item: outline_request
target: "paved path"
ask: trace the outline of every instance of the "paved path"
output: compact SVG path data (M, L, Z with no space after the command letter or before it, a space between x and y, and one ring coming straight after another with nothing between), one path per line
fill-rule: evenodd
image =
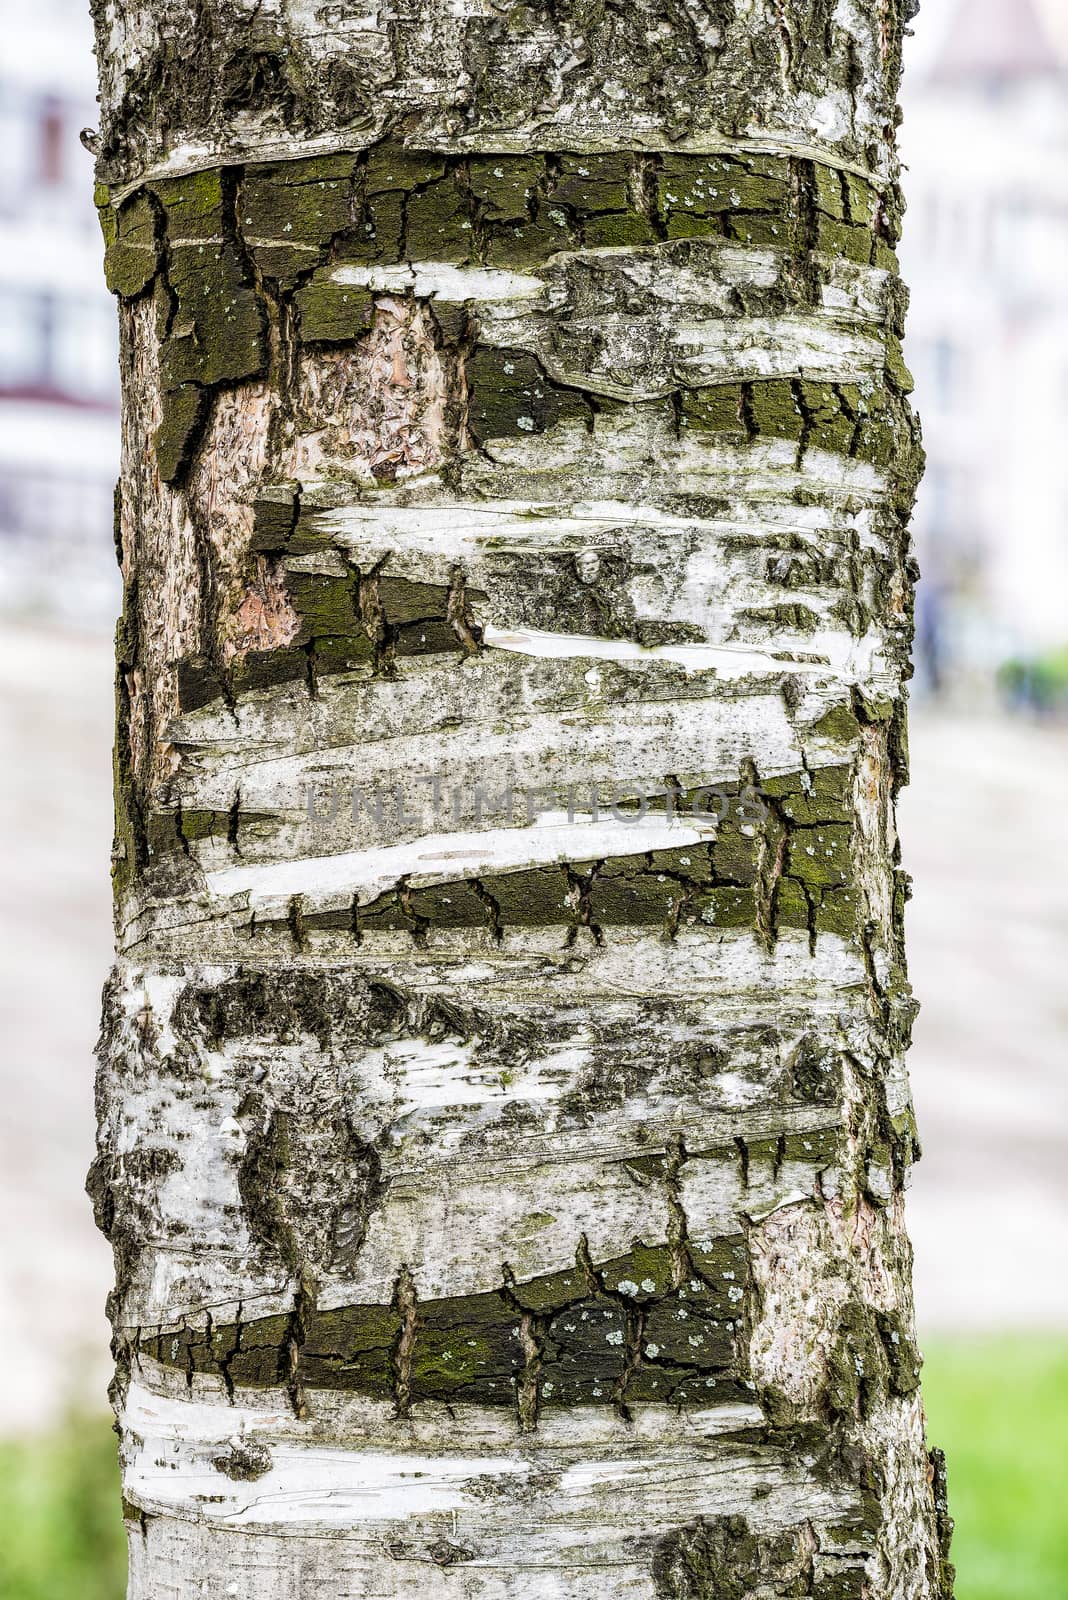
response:
M1068 1330L1068 907L1068 853L1064 812L1068 797L1068 731L1000 720L963 719L919 709L912 721L912 786L902 797L900 819L905 864L916 882L907 926L912 984L922 1004L909 1065L925 1157L915 1171L910 1210L920 1327L1049 1326Z
M916 1173L911 1202L921 1329L1068 1323L1068 1275L1062 1270L1068 1231L1068 861L1060 806L1068 790L1068 733L920 713L913 719L913 785L901 807L906 863L918 882L909 926L913 982L923 1002L911 1065L926 1156ZM82 1186L93 1140L91 1047L97 1030L100 985L110 958L111 664L106 640L0 624L0 790L4 822L0 879L0 1028L4 1042L0 1055L0 1341L9 1371L20 1375L0 1391L0 1433L40 1425L58 1404L101 1404L109 1370L103 1304L110 1276L110 1251L95 1232Z
M107 639L0 626L0 796L3 825L0 862L0 1203L0 1342L9 1376L0 1393L0 1432L35 1425L57 1405L103 1401L109 1364L104 1303L111 1267L109 1247L96 1233L83 1187L94 1137L92 1053L111 941L109 863L111 832L111 653Z

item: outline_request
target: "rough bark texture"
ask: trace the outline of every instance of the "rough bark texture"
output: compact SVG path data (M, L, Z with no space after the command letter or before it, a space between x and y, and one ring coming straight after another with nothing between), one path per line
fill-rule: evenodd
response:
M116 527L127 598L119 635L116 876L118 960L105 1000L93 1193L118 1266L112 1307L133 1600L209 1595L678 1600L947 1600L952 1582L941 1465L925 1446L901 1193L916 1147L903 1059L913 1008L904 968L894 797L905 776L904 710L913 576L906 525L921 458L903 361L894 138L903 0L584 0L305 4L99 0L101 214L122 326L124 457Z

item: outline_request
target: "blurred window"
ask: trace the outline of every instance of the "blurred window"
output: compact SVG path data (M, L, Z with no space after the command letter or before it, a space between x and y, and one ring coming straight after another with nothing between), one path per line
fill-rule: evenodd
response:
M953 407L957 386L959 359L956 347L948 338L940 337L932 341L931 359L932 399L942 410L949 410Z
M0 470L0 536L15 534L19 524L17 486Z
M30 93L0 76L0 213L2 217L57 215L57 201L65 207L61 217L64 233L71 227L83 228L95 221L89 158L82 160L75 130L93 118L93 102L51 94Z
M32 539L36 542L56 542L69 546L97 547L110 525L112 512L112 491L107 483L59 474L23 473L9 467L0 467L0 534L10 540Z
M3 289L0 293L0 386L8 388L41 386L47 383L50 360L50 320L47 296L16 290Z
M962 351L952 339L943 335L920 341L914 346L916 375L924 406L944 411L951 410L960 402Z
M49 186L62 184L65 176L66 118L58 101L50 99L44 102L40 112L38 128L38 175L40 183Z
M964 523L964 484L959 470L933 459L927 468L921 492L926 519L933 532L942 536L959 533Z
M1028 201L1011 199L999 209L996 232L997 267L1006 289L1027 299L1048 297L1058 299L1062 296L1068 262L1068 222L1063 211L1053 199L1038 196Z
M0 85L0 212L10 215L20 201L27 182L27 135L26 118L19 113L19 106L6 86Z
M109 301L83 297L61 297L31 290L1 289L0 294L0 389L32 389L54 393L76 401L103 402L115 398L117 387L117 365L113 311Z
M54 310L52 379L56 388L66 394L96 400L111 398L117 389L117 361L114 312L110 301L71 298L57 301Z

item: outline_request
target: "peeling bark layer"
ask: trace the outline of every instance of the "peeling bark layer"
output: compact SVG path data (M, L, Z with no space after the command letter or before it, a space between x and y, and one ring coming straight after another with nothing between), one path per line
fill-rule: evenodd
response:
M903 360L893 130L901 8L671 1L627 8L414 5L388 17L354 7L98 7L103 109L100 208L122 327L124 454L116 527L127 598L119 633L116 877L118 960L105 1000L93 1197L117 1256L113 1316L133 1600L211 1594L469 1597L809 1597L930 1600L951 1592L942 1470L925 1445L901 1194L916 1143L903 1060L913 1008L905 973L893 798L905 775L904 703L913 575L906 525L921 459Z

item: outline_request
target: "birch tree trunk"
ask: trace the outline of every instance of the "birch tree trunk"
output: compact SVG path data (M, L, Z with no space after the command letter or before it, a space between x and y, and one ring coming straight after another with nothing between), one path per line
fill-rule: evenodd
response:
M925 1446L902 1199L916 1141L903 1058L914 1008L906 978L894 798L905 776L904 704L914 574L906 525L921 459L901 351L895 103L906 0L337 0L95 0L102 109L97 151L108 280L120 301L124 403L117 537L126 595L118 646L117 963L105 997L93 1195L117 1259L112 1311L133 1600L197 1596L625 1600L945 1600L952 1584L940 1459Z

